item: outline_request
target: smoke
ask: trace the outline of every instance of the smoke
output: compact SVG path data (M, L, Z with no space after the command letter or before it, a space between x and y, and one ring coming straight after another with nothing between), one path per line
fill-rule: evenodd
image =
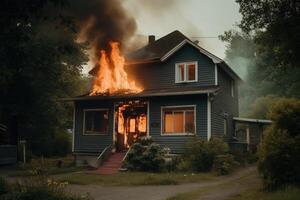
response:
M87 41L91 46L91 50L95 57L91 59L99 59L99 54L101 49L108 49L108 43L111 41L115 41L126 44L135 33L137 28L135 19L128 15L122 4L122 0L71 0L68 10L68 14L74 18L74 20L80 28L78 40L81 41Z

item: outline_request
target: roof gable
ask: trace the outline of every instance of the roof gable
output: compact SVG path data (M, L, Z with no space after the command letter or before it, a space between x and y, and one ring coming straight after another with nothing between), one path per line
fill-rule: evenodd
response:
M177 30L174 31L159 39L133 52L127 55L126 56L126 64L139 64L155 62L163 62L165 61L178 51L185 45L190 45L197 49L201 53L209 58L216 64L222 68L226 72L235 80L241 80L239 76L221 59L196 44L183 34ZM95 73L95 68L90 71L90 75Z

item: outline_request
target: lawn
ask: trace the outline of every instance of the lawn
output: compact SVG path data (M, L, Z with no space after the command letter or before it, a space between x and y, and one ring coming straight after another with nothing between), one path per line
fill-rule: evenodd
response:
M289 188L279 190L274 192L267 192L260 190L262 189L256 188L250 189L237 196L232 197L227 199L228 200L254 200L252 199L261 200L296 200L300 199L300 188L292 187L287 187Z
M74 173L62 174L55 177L60 181L66 181L72 184L78 184L85 185L92 184L104 186L124 186L147 185L175 185L184 183L188 183L197 182L205 180L213 180L217 178L213 173L157 173L135 172L120 172L115 174L109 175L104 175L94 174L82 172L76 172L78 173Z
M0 175L11 176L9 177L29 176L33 176L42 171L47 174L51 175L58 174L74 172L83 170L84 168L80 167L76 167L74 163L74 159L72 155L68 155L70 156L63 157L41 158L35 158L31 159L31 161L25 164L21 163L16 164L18 165L12 166L4 166L0 168ZM58 166L58 162L61 162L60 166Z

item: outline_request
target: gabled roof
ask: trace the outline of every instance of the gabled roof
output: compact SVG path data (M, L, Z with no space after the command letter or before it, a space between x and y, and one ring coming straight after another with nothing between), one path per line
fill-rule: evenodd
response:
M196 48L202 53L212 59L215 63L219 63L223 60L214 55L210 53L196 44L183 34L177 30L176 30L157 40L131 53L126 56L128 63L137 63L141 62L143 63L146 61L164 61L170 56L186 44L188 43Z
M126 60L127 64L138 64L156 62L163 62L167 60L171 56L185 45L187 44L192 46L198 50L212 60L216 64L219 66L234 79L240 81L241 79L227 64L226 62L201 47L197 44L196 44L183 34L177 30L176 30L161 38L135 51L131 53L126 56Z
M133 64L139 64L157 62L163 62L167 60L171 56L180 49L187 44L192 46L198 50L212 60L216 64L219 66L235 80L241 81L241 79L223 60L204 49L192 41L178 30L176 30L155 41L131 53L126 56L126 64L130 65ZM96 67L89 72L91 74L95 74Z

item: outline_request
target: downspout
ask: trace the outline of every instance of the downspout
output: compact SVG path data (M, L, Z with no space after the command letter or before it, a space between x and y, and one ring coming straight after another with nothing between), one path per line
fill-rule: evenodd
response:
M208 93L207 96L207 140L209 141L211 138L211 106L210 93Z

